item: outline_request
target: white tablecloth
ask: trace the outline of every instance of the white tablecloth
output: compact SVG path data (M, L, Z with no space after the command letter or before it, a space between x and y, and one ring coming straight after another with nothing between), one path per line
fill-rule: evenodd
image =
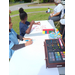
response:
M29 37L33 39L33 44L23 48L16 51L15 52L13 55L9 64L9 75L59 75L58 69L56 68L47 68L46 70L46 64L44 59L45 59L44 44L44 40L47 39L48 39L48 35L43 35L41 36ZM19 42L22 43L22 42L23 41Z
M44 59L45 59L44 44L45 39L49 39L48 34L44 35L40 34L40 36L38 33L38 36L32 36L34 35L30 36L26 36L26 38L30 38L33 39L33 44L26 47L20 49L14 52L14 53L9 63L9 75L59 75L59 73L58 68L46 68L46 63ZM21 41L18 43L25 43L25 41Z

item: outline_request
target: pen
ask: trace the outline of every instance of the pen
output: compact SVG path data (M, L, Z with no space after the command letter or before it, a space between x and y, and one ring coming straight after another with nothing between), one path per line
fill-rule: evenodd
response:
M60 38L59 37L59 41L62 48L63 48L63 45Z

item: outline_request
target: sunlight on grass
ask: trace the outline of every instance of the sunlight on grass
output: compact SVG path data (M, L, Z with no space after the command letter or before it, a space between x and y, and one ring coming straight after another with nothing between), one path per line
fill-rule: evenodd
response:
M47 11L49 9L47 8L34 8L32 9L26 9L23 11L27 12L31 12L42 11ZM10 15L20 14L19 13L18 9L17 11L12 11ZM51 10L53 10L52 8Z
M41 13L36 13L28 14L28 20L30 23L33 19L34 21L41 20L48 20L48 16L50 15L44 12L43 13L39 12ZM17 33L19 34L19 24L20 20L19 16L15 16L17 17L12 17L11 20L12 18L13 28L16 32Z
M28 20L27 21L31 22L32 20L36 21L41 20L48 20L48 18L50 14L49 12L48 14L44 12L42 13L41 11L40 13L36 13L28 14ZM13 29L19 34L19 22L21 21L19 17L20 16L15 16L17 17L11 17L13 25ZM60 25L58 25L57 28L60 29ZM58 22L54 22L55 26L57 23Z

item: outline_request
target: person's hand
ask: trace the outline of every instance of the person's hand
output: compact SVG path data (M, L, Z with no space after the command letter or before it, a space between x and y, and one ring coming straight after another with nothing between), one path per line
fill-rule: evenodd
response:
M31 24L33 25L35 23L32 19Z
M32 41L32 39L28 38L23 38L23 40L27 40Z
M50 14L50 17L53 17L53 14Z
M32 43L32 41L29 41L25 43L25 46L31 45Z
M49 16L52 17L53 17L53 15Z
M25 39L31 41L33 40L29 38L28 38Z
M39 25L42 23L38 22L35 24Z

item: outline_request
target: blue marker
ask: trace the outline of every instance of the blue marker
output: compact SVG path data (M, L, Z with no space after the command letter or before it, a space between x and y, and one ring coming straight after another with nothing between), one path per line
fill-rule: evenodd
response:
M30 40L26 40L24 41L28 41Z

